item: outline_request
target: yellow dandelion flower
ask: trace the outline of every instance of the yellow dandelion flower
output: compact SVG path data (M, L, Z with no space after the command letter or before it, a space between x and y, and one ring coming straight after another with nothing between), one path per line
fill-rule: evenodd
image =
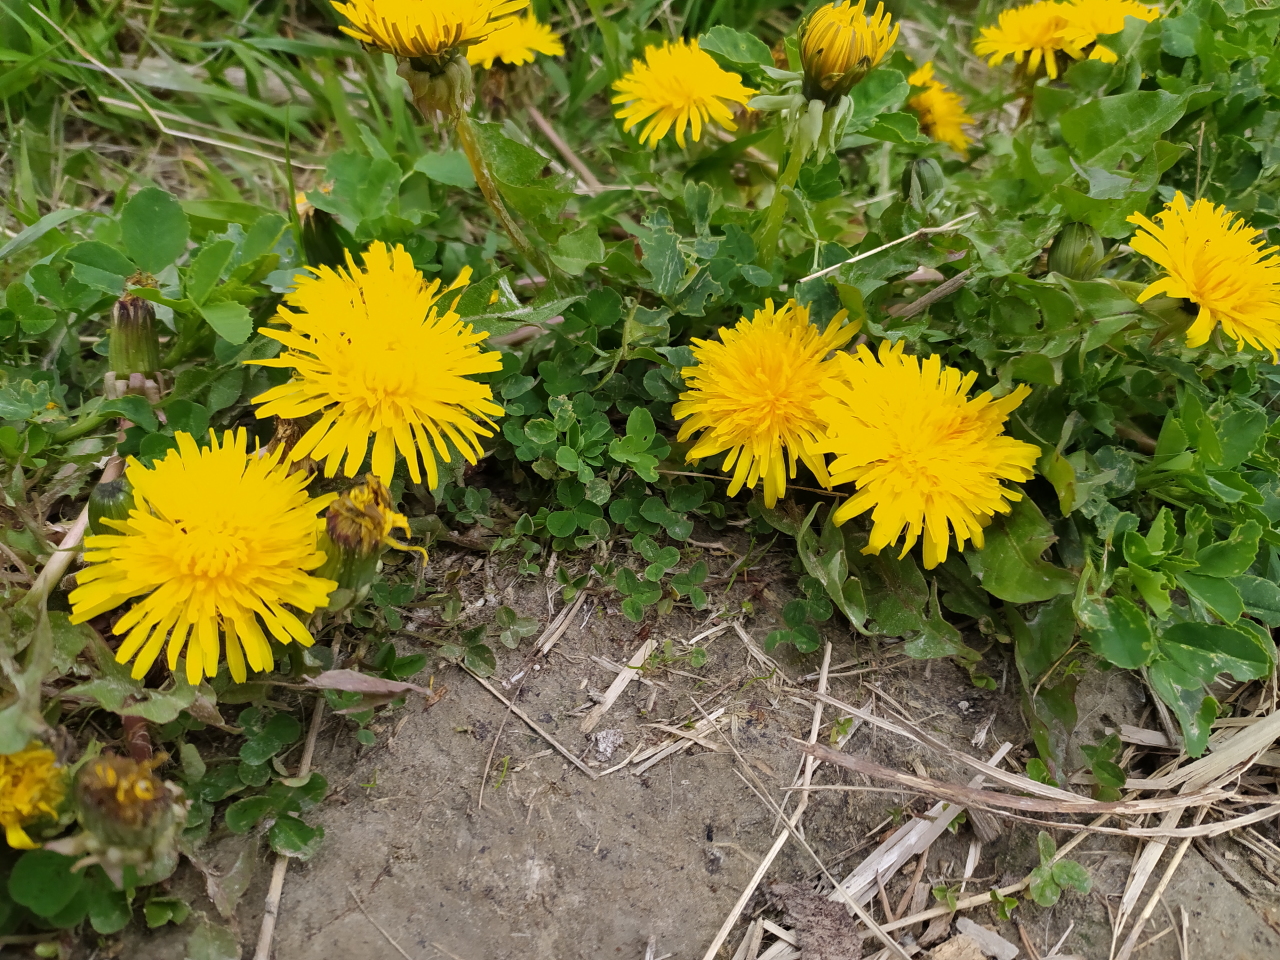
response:
M565 52L561 39L549 26L541 23L531 13L522 18L513 17L507 20L484 40L466 50L466 56L469 62L490 70L496 60L516 66L532 62L538 53L550 56L563 56Z
M865 0L854 3L838 0L818 8L802 24L799 31L799 45L804 74L803 94L809 100L822 100L830 105L843 96L886 56L895 42L899 32L899 25L893 23L881 2L870 16L865 13Z
M729 131L736 129L729 103L745 104L757 91L744 86L738 75L722 69L710 55L701 49L696 40L680 40L646 48L644 60L633 60L632 70L613 85L616 94L611 102L626 105L615 111L627 132L645 120L639 139L653 148L674 126L677 143L683 148L687 129L693 141L700 140L704 124L712 120Z
M682 442L697 432L704 431L686 457L691 461L728 451L722 469L733 474L728 493L733 497L744 485L752 489L763 476L764 502L770 508L785 494L787 478L795 478L797 459L802 460L825 486L829 482L823 459L814 450L824 428L813 407L824 395L822 383L832 372L826 355L848 343L861 323L846 324L844 310L834 317L823 332L810 322L808 307L791 300L776 310L771 300L749 320L744 317L734 328L720 328L721 342L693 339L696 366L685 367L681 372L690 388L673 407L674 417L684 420L677 438Z
M908 100L908 106L918 114L920 127L926 135L949 145L963 156L967 157L970 141L963 129L963 124L974 123L974 118L966 112L962 98L933 77L933 62L928 62L909 76L908 81L912 87L922 87L923 91Z
M43 820L55 820L65 792L64 774L53 751L36 740L23 749L10 755L0 755L0 827L4 828L7 844L14 849L33 849L39 845L33 841L24 828Z
M865 552L876 554L905 534L901 557L923 536L926 569L945 561L952 532L960 551L968 539L981 549L984 528L996 513L1007 513L1021 494L1002 485L1002 481L1027 481L1040 452L1037 447L1002 434L1007 415L1031 392L1023 385L998 401L986 392L971 400L966 396L977 375L943 367L937 354L921 361L885 341L880 346L878 359L866 346L859 346L856 355L837 354L836 375L824 384L829 396L815 405L818 414L828 425L828 436L816 449L836 455L829 467L833 484L855 482L858 491L836 510L837 524L872 509L873 528Z
M1077 58L1083 55L1070 39L1071 31L1065 10L1066 4L1054 2L1039 2L1003 11L999 16L997 25L983 28L980 37L974 44L975 53L988 58L989 65L995 66L1011 55L1018 64L1026 63L1027 75L1035 75L1043 61L1048 77L1056 78L1058 74L1056 52L1062 50Z
M186 647L186 677L192 685L218 673L221 637L230 674L238 683L246 680L246 660L254 671L270 670L274 659L264 630L281 643L314 643L305 625L289 607L308 613L322 607L336 583L310 574L326 560L317 548L318 514L330 498L308 498L305 473L290 473L277 456L247 451L247 433L242 429L211 437L211 446L201 449L189 433L176 433L177 447L150 468L130 459L126 472L136 502L126 521L103 520L120 533L86 537L84 558L88 566L76 576L80 584L70 595L73 623L82 623L135 598L141 598L116 622L114 633L125 638L116 652L120 664L134 659L132 677L142 679L167 642L168 665L172 671Z
M405 457L413 482L422 482L419 460L425 462L429 486L438 486L438 470L432 446L444 462L450 462L450 441L471 464L483 453L478 437L492 435L492 418L503 415L488 385L467 378L501 369L500 353L479 348L488 332L477 332L441 301L443 294L465 287L471 274L467 267L443 293L439 279L428 284L403 247L373 243L364 254L364 269L358 269L348 252L348 269L312 268L315 276L301 280L286 302L275 318L289 329L262 329L287 348L280 357L251 363L295 370L295 378L254 398L259 418L278 416L290 419L322 414L289 452L292 461L309 457L325 461L325 476L334 476L345 455L345 476L358 475L372 441L372 472L387 484L393 476L397 449Z
M1126 18L1131 16L1148 23L1161 16L1158 8L1145 5L1134 0L1074 0L1063 7L1062 12L1067 21L1066 37L1072 48L1082 50L1094 44L1090 57L1110 63L1116 62L1117 56L1115 52L1097 42L1099 36L1120 33L1124 28Z
M1279 247L1265 247L1263 237L1231 211L1201 198L1189 207L1181 191L1155 218L1158 224L1137 212L1127 219L1141 228L1130 242L1132 249L1154 261L1169 274L1148 286L1138 298L1141 303L1161 294L1190 301L1200 307L1197 318L1186 333L1188 347L1202 346L1218 324L1242 351L1245 344L1270 351L1274 363L1280 344L1280 257L1275 256Z
M417 58L438 63L451 57L455 52L483 41L509 17L528 6L530 0L351 0L347 3L334 2L333 6L349 20L352 26L341 26L342 31L359 40L402 58Z

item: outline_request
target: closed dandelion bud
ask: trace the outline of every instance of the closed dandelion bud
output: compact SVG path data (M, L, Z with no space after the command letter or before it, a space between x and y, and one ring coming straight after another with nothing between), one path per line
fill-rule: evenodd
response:
M187 803L179 787L154 775L153 768L165 759L164 754L143 763L124 757L105 755L84 763L77 776L74 792L82 833L48 844L47 848L67 855L82 856L73 869L78 870L97 863L118 887L124 887L124 866L132 866L138 875L152 882L168 875L177 864L177 835L187 818Z
M455 51L447 56L438 58L413 58L402 61L397 71L409 84L413 101L426 118L434 120L438 117L458 118L469 110L474 100L473 72L470 64L460 51Z
M159 344L155 329L155 313L153 304L149 300L127 293L112 307L112 321L109 344L109 364L118 379L128 379L133 373L152 378L160 367ZM135 285L154 285L154 281L140 283L136 276L129 281Z
M1102 239L1097 230L1087 224L1072 222L1064 225L1053 242L1048 254L1048 266L1049 270L1074 280L1085 281L1096 278L1106 260L1106 254Z
M103 535L118 534L120 530L102 521L107 520L123 521L127 520L134 505L133 487L125 476L96 484L88 500L88 528L93 535Z
M302 246L308 265L315 267L321 266L340 267L345 264L345 248L340 235L341 228L331 214L317 208L306 199L305 194L299 192L295 198L295 205L299 216Z
M907 164L903 172L901 182L901 192L903 201L923 210L934 206L945 190L945 177L939 162L932 158L917 158Z
M804 77L802 90L805 98L833 105L859 82L884 58L895 42L899 28L897 24L892 25L882 3L878 4L873 15L865 15L865 0L851 2L838 0L817 8L800 26L799 41Z
M390 537L393 529L410 533L407 517L395 511L387 488L374 474L368 474L363 484L338 497L329 507L324 518L324 529L319 538L320 547L328 559L316 572L316 576L337 581L338 587L330 598L329 609L336 610L363 598L376 578L380 559L388 547L404 550L416 550L426 556L425 551L402 544Z

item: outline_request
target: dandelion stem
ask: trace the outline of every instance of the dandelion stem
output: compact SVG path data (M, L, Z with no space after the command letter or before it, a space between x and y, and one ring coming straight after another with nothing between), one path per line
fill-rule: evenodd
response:
M776 251L780 232L788 204L788 193L795 185L807 151L797 144L793 148L787 165L775 183L775 190L763 225L756 237L757 263L766 269L771 269Z
M504 229L521 254L546 276L550 273L540 254L530 244L527 238L506 207L484 154L468 113L464 110L456 112L454 118L457 135L482 194Z

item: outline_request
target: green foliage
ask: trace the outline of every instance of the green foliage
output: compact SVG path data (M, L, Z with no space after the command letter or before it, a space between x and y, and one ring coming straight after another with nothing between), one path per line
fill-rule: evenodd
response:
M910 107L906 42L860 83L825 156L803 158L791 183L778 181L797 145L767 109L727 137L643 150L610 119L609 86L650 43L678 30L767 97L780 98L796 53L789 9L771 1L692 0L581 12L553 2L570 54L509 73L501 97L482 86L473 126L497 188L532 243L527 257L491 213L459 139L418 121L392 59L341 36L330 10L227 1L156 7L126 33L113 5L90 0L64 9L28 3L0 11L6 220L0 246L0 533L6 568L0 617L0 750L19 749L42 724L74 711L118 728L129 717L151 722L192 804L183 841L198 845L216 824L262 835L284 855L309 858L323 835L302 818L327 790L323 776L290 777L285 759L303 732L269 678L189 684L162 671L135 681L93 628L71 626L59 593L46 617L9 603L52 554L49 519L73 516L110 453L151 463L175 447L175 434L243 427L265 445L274 426L254 417L253 400L289 374L246 362L275 358L281 345L262 332L307 264L357 262L370 241L403 245L427 280L472 275L453 307L502 354L501 370L480 376L506 411L475 468L452 455L431 491L399 472L391 485L419 540L509 555L519 576L552 576L567 603L586 590L636 624L682 609L715 612L758 548L796 545L795 589L764 644L812 654L831 619L917 658L953 657L979 686L994 687L999 657L1011 653L1036 752L1027 774L1045 783L1072 783L1077 685L1095 669L1138 670L1179 721L1187 753L1201 755L1222 706L1211 692L1218 678L1265 679L1276 669L1271 629L1280 626L1280 368L1219 338L1186 348L1187 304L1163 297L1138 301L1159 270L1127 249L1134 214L1153 215L1178 192L1228 206L1273 245L1280 220L1280 17L1236 0L1186 0L1108 40L1117 61L1079 60L1055 81L959 68L975 22L919 4L913 32L979 118L967 159L929 139ZM870 342L895 341L973 376L972 394L1032 388L1006 430L1040 450L1035 475L974 542L927 570L917 549L870 552L873 511L835 525L834 504L802 466L787 497L769 509L750 493L727 498L722 454L691 463L675 414L695 345L764 306L795 296L821 329L843 308ZM467 607L454 572L423 585L398 553L385 556L385 574L307 650L277 651L290 684L335 666L401 682L428 669L425 646L485 677L497 669L496 645L515 650L542 625L506 606ZM167 895L115 891L96 868L72 874L58 855L34 850L13 860L13 927L120 929L140 897L147 924L183 923L190 908ZM163 343L160 397L105 395L112 304L125 292L152 302ZM1089 879L1044 836L1031 896L1046 905ZM753 544L725 578L713 575L699 532L743 528ZM375 744L377 711L359 693L324 691L364 747ZM1080 747L1102 800L1119 795L1118 741ZM187 950L194 960L235 955L231 931L201 920ZM1090 241L1082 270L1043 254L1067 226ZM665 644L650 664L702 666L706 653ZM780 232L759 250L772 195L785 202ZM528 119L536 104L574 155ZM161 117L183 152L155 149ZM303 221L293 200L298 188L314 209Z
M1029 895L1041 907L1051 907L1057 903L1064 888L1071 888L1082 894L1088 894L1093 883L1087 871L1077 862L1065 859L1053 860L1057 850L1056 843L1047 832L1041 830L1036 838L1041 864L1030 873Z

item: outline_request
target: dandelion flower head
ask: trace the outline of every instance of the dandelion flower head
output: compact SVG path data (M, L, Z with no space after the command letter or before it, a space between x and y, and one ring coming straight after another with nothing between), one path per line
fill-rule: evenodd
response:
M696 40L681 40L648 47L643 60L633 60L631 71L615 83L612 103L623 106L615 111L627 131L644 122L638 139L653 148L673 127L678 146L685 147L686 130L695 142L701 139L703 127L711 120L728 130L736 130L730 103L745 104L757 92L743 85L740 76L722 69L709 54L701 49Z
M263 328L262 333L281 342L286 349L278 358L250 362L294 370L294 378L255 397L257 416L293 419L321 414L288 454L293 461L309 457L325 462L325 476L334 476L345 456L345 476L356 477L364 463L372 438L372 472L386 484L392 480L397 451L405 457L412 481L422 482L421 460L431 488L439 484L436 456L451 463L450 443L472 464L483 451L478 438L492 435L493 418L503 414L488 385L468 378L502 369L500 353L480 348L488 332L477 332L442 301L444 294L463 288L470 277L469 267L442 293L440 280L427 283L404 248L375 242L366 250L362 270L347 253L347 269L313 268L314 276L301 280L275 318L288 329Z
M1063 50L1078 58L1082 55L1070 39L1072 33L1067 16L1067 4L1054 2L1038 2L1001 12L996 25L983 28L973 47L977 54L987 58L990 65L995 66L1011 55L1018 64L1026 64L1027 75L1035 75L1042 62L1050 79L1058 76L1056 51Z
M515 66L531 63L539 53L551 56L563 56L565 51L561 38L547 25L540 22L530 13L523 17L513 17L506 20L485 39L465 51L468 61L490 70L496 60Z
M33 849L39 845L31 839L24 828L43 820L55 820L65 792L64 774L53 751L38 741L34 741L25 748L12 754L0 755L0 827L4 828L7 844L13 849Z
M529 0L352 0L346 3L333 2L333 6L349 20L351 25L340 28L350 36L401 58L415 58L438 62L469 46L481 42L505 24L507 18L528 6Z
M131 459L126 472L136 502L126 521L103 520L120 533L86 537L86 568L76 576L80 584L70 595L73 623L82 623L136 598L137 602L116 622L114 633L125 638L116 653L120 664L134 659L132 677L142 679L167 643L168 666L173 670L185 647L187 680L193 684L217 674L222 647L233 680L246 680L246 662L254 671L270 670L274 660L267 638L310 645L314 639L292 608L307 614L324 605L336 583L311 575L326 559L317 548L318 514L331 498L309 498L304 472L289 473L277 456L249 452L244 429L228 432L202 449L189 433L176 433L177 448L149 467Z
M1067 21L1066 40L1069 46L1080 54L1073 52L1072 56L1081 56L1083 49L1093 45L1089 58L1111 63L1117 62L1116 52L1097 42L1100 36L1118 33L1124 29L1126 17L1133 17L1149 23L1160 16L1160 9L1132 0L1074 0L1069 4L1064 6L1062 11Z
M799 41L801 58L804 70L804 96L810 100L821 100L830 104L844 95L886 56L897 39L900 25L893 23L881 2L870 16L865 13L865 0L854 3L837 1L817 8L801 25Z
M986 392L970 400L967 395L977 375L943 366L937 354L924 360L903 354L904 343L881 343L878 358L863 344L854 355L837 355L835 375L825 385L829 396L816 404L817 413L828 425L828 435L817 450L836 455L828 467L833 484L854 483L857 491L835 511L838 524L871 509L873 526L866 552L876 554L903 536L902 557L922 537L925 568L933 568L946 559L952 534L960 551L968 539L981 549L984 528L996 513L1006 513L1021 494L1002 485L1004 481L1027 481L1040 452L1037 447L1002 434L1008 415L1031 391L1024 385L998 401Z
M1218 325L1242 350L1245 344L1271 352L1274 363L1280 346L1280 258L1277 247L1266 247L1261 234L1247 225L1235 213L1201 198L1190 206L1180 191L1153 220L1135 212L1128 220L1140 227L1129 245L1164 269L1168 275L1149 285L1138 298L1141 303L1161 294L1190 301L1200 307L1197 318L1187 331L1187 346L1203 346Z
M918 114L921 131L936 140L948 144L963 156L967 156L970 141L963 129L964 124L974 123L974 118L966 112L962 98L934 77L933 63L929 61L909 76L908 81L911 87L923 87L922 91L908 100L908 106Z
M743 318L732 328L721 328L719 342L693 339L696 364L681 370L689 389L672 408L676 419L685 420L677 437L681 441L702 432L686 456L690 462L728 451L722 469L733 474L728 492L731 497L745 486L752 489L762 477L765 504L771 508L785 493L787 479L795 477L797 459L803 461L824 485L828 480L823 460L814 449L824 430L814 406L823 396L822 382L832 373L827 354L847 344L861 324L846 324L843 310L821 331L809 320L809 308L791 300L776 310L770 300L750 319Z

